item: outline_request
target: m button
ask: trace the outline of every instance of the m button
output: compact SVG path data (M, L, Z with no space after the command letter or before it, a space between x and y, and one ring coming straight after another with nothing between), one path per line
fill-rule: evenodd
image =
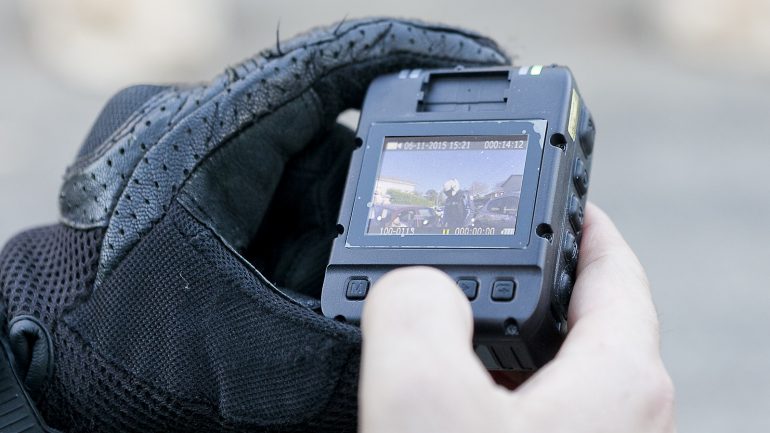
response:
M353 278L349 280L347 285L346 294L347 299L352 300L363 300L366 296L368 291L369 285L368 279L362 277L360 278Z

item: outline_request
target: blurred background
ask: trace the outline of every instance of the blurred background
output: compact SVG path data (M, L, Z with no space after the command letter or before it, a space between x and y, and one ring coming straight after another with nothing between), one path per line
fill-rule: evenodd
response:
M57 193L62 175L103 104L118 88L141 82L199 81L275 42L277 23L284 38L317 25L368 15L413 17L468 27L490 35L516 57L515 64L565 64L571 66L598 126L590 197L613 217L648 269L662 323L663 355L677 387L679 432L770 432L770 285L765 275L770 257L770 129L770 3L766 0L587 0L582 2L493 0L392 0L380 2L327 1L165 0L5 0L0 7L0 244L22 228L57 221Z

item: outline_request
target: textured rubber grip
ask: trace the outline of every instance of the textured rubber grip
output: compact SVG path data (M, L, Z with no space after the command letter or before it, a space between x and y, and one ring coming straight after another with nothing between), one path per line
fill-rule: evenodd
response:
M52 433L57 431L47 427L23 387L22 383L12 367L12 356L8 344L4 339L0 339L1 350L0 351L0 433L28 433L43 432Z

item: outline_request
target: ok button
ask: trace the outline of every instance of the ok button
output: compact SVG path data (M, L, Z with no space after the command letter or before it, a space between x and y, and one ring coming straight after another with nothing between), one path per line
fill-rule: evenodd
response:
M513 299L515 291L515 285L514 281L510 280L498 280L493 283L492 292L491 296L494 301L509 301Z

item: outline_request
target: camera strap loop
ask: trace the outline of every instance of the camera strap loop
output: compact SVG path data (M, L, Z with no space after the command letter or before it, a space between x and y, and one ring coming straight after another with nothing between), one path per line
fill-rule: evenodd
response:
M9 345L7 336L3 334L0 338L0 383L0 432L9 433L31 433L54 433L58 431L47 427L22 383L14 367L14 357Z

